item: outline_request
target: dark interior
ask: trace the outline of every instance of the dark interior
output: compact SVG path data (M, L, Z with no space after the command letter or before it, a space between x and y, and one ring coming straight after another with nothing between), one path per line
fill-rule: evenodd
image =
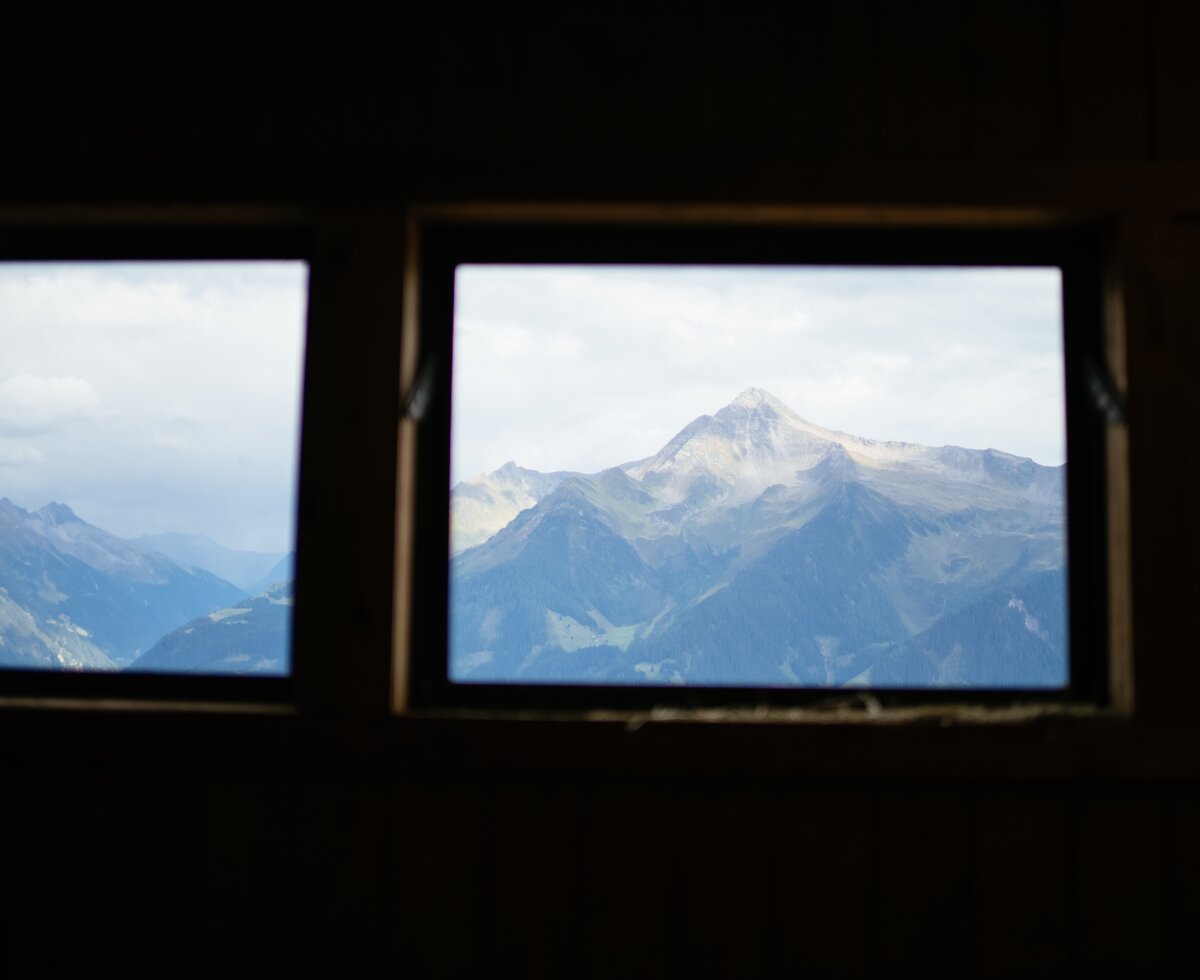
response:
M299 229L311 241L313 274L295 626L297 669L292 700L281 706L5 695L0 700L0 837L5 843L0 959L13 977L105 968L167 976L634 976L1153 975L1196 967L1200 895L1200 732L1193 708L1200 682L1189 625L1200 602L1198 479L1200 315L1200 7L1179 2L917 2L816 3L759 13L746 6L560 6L548 14L424 5L364 17L340 6L271 14L162 7L135 17L102 7L5 15L0 229L7 238L61 228L241 228ZM562 204L745 210L824 224L1108 229L1107 362L1129 414L1107 437L1110 708L1043 712L960 710L702 715L393 711L405 679L392 660L397 555L404 584L406 528L397 525L397 417L406 362L401 329L407 209L431 201Z

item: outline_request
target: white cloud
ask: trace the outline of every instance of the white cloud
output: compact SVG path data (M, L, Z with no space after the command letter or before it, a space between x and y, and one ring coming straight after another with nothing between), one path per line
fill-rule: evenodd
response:
M539 469L596 469L649 455L697 415L714 412L748 386L764 387L815 423L865 436L930 444L1002 449L1052 464L1062 462L1064 440L1059 272L1055 269L751 268L462 266L458 271L456 301L454 479L493 469L508 459Z
M43 459L42 454L35 449L27 445L17 444L10 444L0 440L0 468L9 468L25 466L38 463Z
M97 393L88 381L77 377L38 377L27 373L0 381L0 435L28 435L46 433L62 422L91 415L98 403Z
M41 457L39 466L8 467L0 481L0 494L32 508L52 499L68 502L85 518L122 536L168 530L205 532L228 546L280 551L291 544L307 273L301 262L13 263L0 263L0 435L17 435Z

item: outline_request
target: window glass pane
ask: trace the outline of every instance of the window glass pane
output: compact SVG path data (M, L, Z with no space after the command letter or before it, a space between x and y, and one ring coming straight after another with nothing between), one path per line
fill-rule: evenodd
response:
M655 684L826 687L1064 687L1067 681L1064 488L1065 428L1061 272L1055 268L674 267L459 265L456 275L452 439L450 677L455 682Z
M308 269L298 261L0 263L0 654L0 666L25 669L280 674L289 673L295 490Z

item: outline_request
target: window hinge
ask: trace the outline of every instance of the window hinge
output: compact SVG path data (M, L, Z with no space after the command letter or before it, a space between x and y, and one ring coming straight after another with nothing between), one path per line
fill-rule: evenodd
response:
M1094 408L1109 424L1123 424L1127 422L1128 415L1125 397L1119 391L1109 371L1092 357L1086 357L1084 367L1087 388Z
M408 392L403 395L401 406L401 418L420 423L424 418L431 402L435 385L436 365L437 361L436 356L431 356L422 366Z

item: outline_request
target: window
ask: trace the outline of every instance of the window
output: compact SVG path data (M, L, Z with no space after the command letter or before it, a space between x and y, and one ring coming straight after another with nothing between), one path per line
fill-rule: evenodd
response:
M324 218L318 232L296 233L288 220L246 221L222 231L199 221L189 227L8 228L0 236L0 262L313 262L304 387L307 420L297 515L300 576L290 677L0 670L2 692L295 701L300 705L377 706L386 699L390 668L393 705L418 706L532 705L539 708L752 702L805 702L868 686L876 698L926 702L962 698L962 689L940 686L943 677L921 676L904 686L854 667L833 631L812 635L824 674L814 676L799 657L767 664L771 673L690 677L666 656L654 658L635 646L660 610L559 609L543 603L537 629L553 630L563 653L637 652L624 675L488 674L480 645L456 645L451 628L451 471L454 430L455 392L455 302L470 304L469 291L456 294L456 277L483 268L642 270L778 276L793 270L832 270L845 277L872 270L906 270L924 275L1016 270L1061 281L1063 386L1069 466L1066 496L1069 661L1060 681L968 685L973 702L1043 699L1103 703L1107 684L1106 415L1121 411L1101 365L1099 264L1095 235L1067 230L933 229L606 222L580 211L573 222L426 220L413 246L403 249L394 221L356 216ZM850 426L799 405L772 380L739 376L714 399L678 415L656 445L661 449L698 414L716 415L724 405L800 416L827 431ZM1052 631L1031 596L1006 596L1002 611L1031 637ZM565 466L588 477L616 468L615 481L655 445ZM637 595L622 585L613 567L587 561L578 566L621 602ZM770 508L791 492L786 479L760 488L748 505ZM401 295L395 274L406 261L404 337L395 328ZM1046 562L1054 535L1046 533L1031 560ZM862 431L854 436L903 440L905 433ZM386 651L389 628L395 632L398 666ZM29 514L49 502L22 500L14 503ZM393 443L395 404L400 403L401 439ZM621 427L600 426L603 433L643 428L637 420ZM946 575L954 575L956 555L944 555ZM523 467L553 474L555 464ZM354 555L354 572L345 575L347 554ZM487 631L487 608L475 628Z
M0 449L5 484L0 504L0 683L5 690L181 693L192 697L226 690L256 697L284 692L291 669L297 466L308 274L300 241L289 235L199 230L154 233L111 229L103 235L87 231L10 233L0 244L0 314L7 334L0 364Z
M1089 237L1066 232L683 226L444 224L426 225L420 240L420 357L409 413L421 418L416 544L411 659L419 703L638 704L662 701L804 700L859 688L901 699L973 698L1102 698L1105 653L1102 412L1095 397L1099 338L1098 264ZM908 365L921 390L896 400L856 399L886 406L874 430L802 412L769 388L827 380L825 404L849 405L846 386L890 382L907 349L890 335L903 326L911 356L939 362ZM799 295L834 325L796 342ZM856 353L877 368L840 381L826 376ZM916 420L959 428L966 436L921 437ZM879 339L836 348L868 317ZM639 323L646 306L661 306L656 329ZM522 465L516 446L542 453L538 466ZM704 405L694 395L723 385L727 394ZM741 332L710 329L715 309ZM907 322L879 305L909 303ZM687 404L667 426L662 404ZM666 330L687 350L668 352ZM1030 342L1019 355L1000 348Z

